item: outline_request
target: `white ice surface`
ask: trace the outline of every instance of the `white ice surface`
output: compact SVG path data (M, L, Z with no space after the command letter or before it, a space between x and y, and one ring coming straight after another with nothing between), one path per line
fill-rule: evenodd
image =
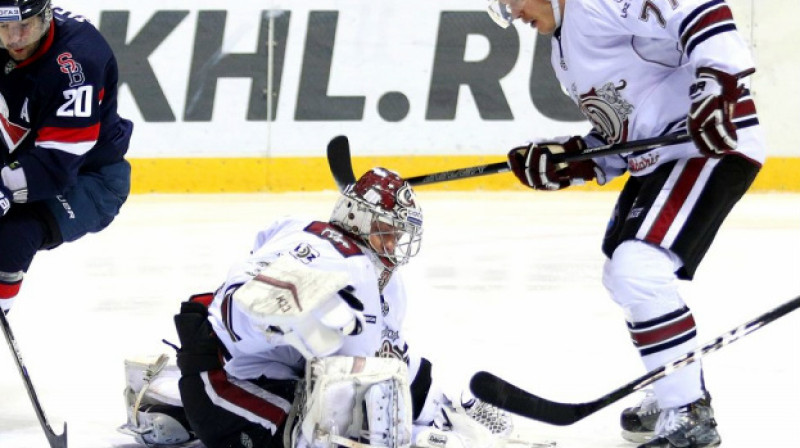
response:
M622 315L601 286L601 238L615 198L614 193L448 193L419 191L426 216L423 252L405 268L410 300L407 324L413 349L434 360L434 373L454 392L464 388L475 370L488 370L549 399L582 403L599 397L645 373L630 341ZM181 302L193 293L213 290L224 278L230 263L248 252L255 231L279 215L290 214L326 219L335 198L334 192L243 195L142 195L132 197L108 230L38 255L25 280L21 293L9 319L43 406L57 432L67 420L70 448L135 447L132 439L114 431L125 419L122 395L124 357L170 351L160 339L177 340L171 321ZM693 282L681 284L682 295L695 314L702 343L800 294L800 196L791 194L750 194L740 203L722 229ZM800 315L797 311L710 356L704 362L707 383L712 395L725 448L800 447L800 359ZM39 448L47 445L8 349L0 348L0 448ZM639 398L632 395L569 427L555 427L517 419L517 426L542 438L557 440L559 447L634 447L618 436L619 411Z

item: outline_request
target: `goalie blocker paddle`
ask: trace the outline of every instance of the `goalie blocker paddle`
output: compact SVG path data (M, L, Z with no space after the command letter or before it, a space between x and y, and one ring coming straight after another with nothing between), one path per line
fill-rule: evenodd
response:
M800 307L800 295L770 311L720 336L698 349L689 352L669 363L655 369L596 400L582 403L563 403L551 401L521 389L488 372L477 372L470 381L470 389L477 398L495 406L524 417L555 425L570 425L598 411L628 395L645 387L683 367L696 361L708 354L716 351Z
M631 152L651 150L659 147L687 142L692 139L688 134L677 134L664 136L590 148L580 152L556 154L552 156L553 163L575 162L603 156ZM343 190L347 185L357 182L352 167L349 141L346 136L341 135L332 139L327 146L327 156L330 169L339 190ZM510 170L507 161L494 163L405 178L413 186L443 182L506 172Z

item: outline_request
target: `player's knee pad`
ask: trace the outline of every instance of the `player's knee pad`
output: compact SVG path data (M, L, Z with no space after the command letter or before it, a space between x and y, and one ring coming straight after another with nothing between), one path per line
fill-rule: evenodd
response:
M221 368L221 363L219 359L219 343L208 320L208 311L205 305L197 302L188 301L182 303L180 313L175 316L174 320L181 347L177 355L177 364L181 372L185 375L190 375Z
M610 292L612 297L626 312L628 320L635 321L648 320L685 305L678 294L677 278L674 272L681 267L680 259L674 254L662 248L637 240L625 241L617 247L611 259L606 262L603 273L603 283Z

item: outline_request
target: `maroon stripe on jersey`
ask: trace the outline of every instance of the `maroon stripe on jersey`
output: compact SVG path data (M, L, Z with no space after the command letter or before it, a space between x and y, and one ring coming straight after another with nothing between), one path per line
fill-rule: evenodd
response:
M280 407L270 402L265 398L253 394L230 382L224 370L218 369L207 372L210 384L216 394L221 398L230 403L262 418L271 422L277 427L286 419L287 413Z
M699 18L692 27L687 30L681 37L681 43L684 48L686 48L688 42L691 38L707 29L712 27L720 23L733 20L733 16L731 11L728 6L724 5L723 6L710 10Z
M230 302L231 298L231 294L226 294L221 304L221 312L223 324L231 339L235 342L242 339L234 332L232 319Z
M739 118L756 114L756 109L754 101L752 99L748 99L740 102L736 104L734 111L733 118Z
M67 143L76 143L96 141L98 138L100 130L100 123L91 126L80 128L70 128L44 127L39 130L37 141L53 141Z
M684 167L683 171L680 175L667 200L662 208L644 240L656 245L660 245L679 212L686 200L691 190L694 186L707 159L703 158L695 158L689 160Z
M692 314L688 314L674 321L660 327L652 329L636 330L631 329L630 331L633 342L637 347L646 346L659 343L664 342L695 328L695 322Z
M22 281L21 280L9 283L0 281L0 299L8 299L16 297L20 290Z

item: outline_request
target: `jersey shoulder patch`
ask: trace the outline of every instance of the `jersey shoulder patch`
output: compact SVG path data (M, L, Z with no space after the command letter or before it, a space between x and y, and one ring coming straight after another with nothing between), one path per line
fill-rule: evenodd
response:
M305 227L304 231L315 235L322 239L326 240L332 244L335 249L345 257L364 255L361 249L352 238L345 234L340 230L330 224L325 222L314 221Z

